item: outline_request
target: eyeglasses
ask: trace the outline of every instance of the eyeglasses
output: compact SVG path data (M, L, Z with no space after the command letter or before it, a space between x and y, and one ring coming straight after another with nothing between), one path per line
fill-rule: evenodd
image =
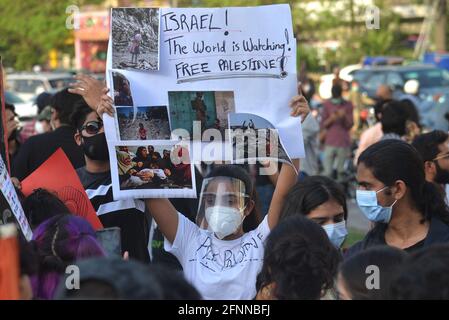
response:
M89 134L95 135L96 134L100 131L103 126L103 122L101 121L91 121L86 124L87 125L82 126L79 130L81 133L84 129Z

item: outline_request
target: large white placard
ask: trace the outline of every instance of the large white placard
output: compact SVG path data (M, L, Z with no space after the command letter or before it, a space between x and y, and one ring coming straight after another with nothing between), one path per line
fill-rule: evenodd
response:
M233 97L234 112L254 114L266 119L278 129L282 143L291 159L304 157L304 148L300 122L298 118L290 117L289 101L297 92L296 55L296 40L293 33L290 5L274 5L270 6L219 8L160 8L160 52L159 71L140 71L112 69L111 55L114 49L110 40L109 44L107 65L108 71L106 75L109 89L114 87L114 77L119 76L127 81L131 99L118 99L116 105L121 118L104 116L107 140L111 151L117 145L142 143L139 138L151 140L163 139L164 128L160 133L148 128L144 122L152 107L160 114L167 112L171 131L180 128L176 125L192 116L194 106L195 92L206 92L208 96L202 98L209 109L215 109L212 119L207 113L207 118L212 124L213 118L227 119L218 112L224 112L218 101L225 101L222 96ZM221 160L211 158L210 153L203 154L196 144L192 142L191 155L195 161L203 160ZM186 102L185 113L179 112L178 106L173 106L173 101ZM114 190L114 197L121 197L121 192L117 186ZM179 97L169 98L169 92L180 92ZM159 196L150 191L140 196L150 197ZM116 157L112 156L111 163L113 168L117 167ZM222 159L231 160L233 155L222 154ZM189 133L193 136L203 134L202 130ZM167 122L160 119L161 128L167 127ZM125 132L123 123L127 123L129 132ZM117 97L117 92L111 89L111 94ZM129 124L135 124L135 128L129 130ZM139 122L144 126L139 132ZM215 101L215 105L209 101Z

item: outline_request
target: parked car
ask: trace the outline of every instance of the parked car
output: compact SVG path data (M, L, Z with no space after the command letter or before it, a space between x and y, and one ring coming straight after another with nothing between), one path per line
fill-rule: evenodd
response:
M442 96L449 93L449 71L438 68L432 65L412 65L410 66L387 66L369 67L358 70L353 73L353 84L357 86L360 93L367 96L372 99L375 98L375 94L378 87L383 84L389 85L393 91L393 97L396 98L403 94L404 84L409 80L415 79L419 81L420 87L420 98L424 100L430 100L437 96Z
M331 97L331 90L333 81L335 77L334 74L327 74L322 76L321 75L319 88L318 90L319 94L322 99L330 99ZM350 65L345 67L341 69L339 73L339 77L343 80L349 83L351 83L353 79L353 75L356 70L358 70L363 67L362 66L358 64L354 65Z
M5 91L5 101L10 104L13 104L15 107L15 111L17 114L20 120L24 120L28 119L33 118L37 115L38 109L36 105L33 100L27 101L25 101L13 92L9 91Z
M7 80L8 90L14 92L24 101L31 101L36 96L42 92L63 89L73 82L73 75L70 73L48 73L44 72L42 73L25 73L7 74Z
M402 65L404 62L404 58L402 57L388 56L368 56L364 57L363 62L362 61L363 66L373 66L398 65Z

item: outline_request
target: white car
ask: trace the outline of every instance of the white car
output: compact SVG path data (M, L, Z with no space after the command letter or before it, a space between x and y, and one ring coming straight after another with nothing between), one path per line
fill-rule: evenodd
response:
M43 72L39 73L24 73L8 74L6 80L8 87L7 89L14 92L24 101L31 101L36 96L45 91L50 91L59 90L64 88L74 81L73 75L70 73L58 73Z
M17 95L14 93L9 91L5 91L5 101L10 104L13 104L15 107L15 111L20 119L22 120L23 119L32 118L36 117L38 112L38 108L36 104L32 101L27 101L27 102L22 99Z
M331 97L331 93L332 83L335 77L334 74L327 74L322 76L321 75L320 82L319 89L318 89L320 97L323 99L330 99ZM362 68L362 65L358 64L354 64L356 65L350 65L345 67L341 69L339 75L341 79L349 83L353 81L353 75L352 77L353 72Z

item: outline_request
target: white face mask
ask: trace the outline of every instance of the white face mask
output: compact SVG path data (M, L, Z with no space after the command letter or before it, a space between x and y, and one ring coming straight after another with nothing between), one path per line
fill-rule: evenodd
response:
M209 226L209 229L215 233L215 234L220 240L236 232L241 225L244 219L243 213L239 210L235 208L222 206L213 206L207 208L205 212L205 216Z

